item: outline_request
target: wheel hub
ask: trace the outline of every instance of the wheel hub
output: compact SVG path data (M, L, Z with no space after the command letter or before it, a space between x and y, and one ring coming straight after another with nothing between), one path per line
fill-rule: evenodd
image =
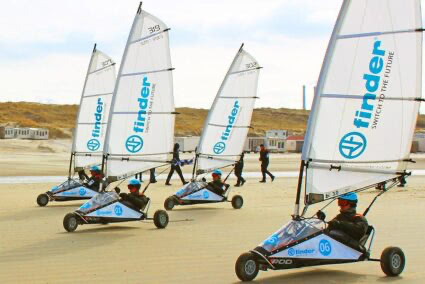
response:
M392 266L396 269L398 269L401 265L401 261L402 263L400 255L396 254L395 253L392 257Z
M74 218L70 218L68 222L69 226L72 228L76 227L77 223L77 220Z
M256 264L254 260L248 260L245 264L245 270L246 274L251 275L255 273L256 268Z
M159 217L161 224L163 224L164 225L166 221L166 216L164 215L160 215L160 219Z

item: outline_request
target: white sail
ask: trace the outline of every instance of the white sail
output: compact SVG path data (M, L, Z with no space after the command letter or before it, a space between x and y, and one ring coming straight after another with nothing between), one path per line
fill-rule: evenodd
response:
M169 153L172 152L174 133L175 109L174 105L172 72L169 42L168 28L162 21L139 8L134 20L125 49L116 83L107 132L106 145L104 152L106 158L106 169L105 173L109 180L118 180L152 168L164 165L169 160Z
M400 176L406 170L422 92L421 80L422 76L422 25L420 0L362 0L350 1L346 0L343 4L330 41L319 79L308 126L302 158L307 165L307 172L305 182L308 203L313 203Z
M101 164L106 130L108 121L109 111L116 79L115 64L110 57L98 50L95 45L91 58L80 102L73 139L73 146L72 151L74 155L74 170L77 171L94 164Z
M250 127L252 114L257 93L257 89L259 73L260 68L257 61L248 53L244 50L242 45L232 63L216 96L205 123L197 150L197 168L200 173L209 171L231 165L239 160Z

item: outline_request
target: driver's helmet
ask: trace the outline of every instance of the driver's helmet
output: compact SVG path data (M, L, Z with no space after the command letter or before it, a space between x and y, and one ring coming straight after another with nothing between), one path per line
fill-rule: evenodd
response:
M344 202L348 202L349 203L354 207L356 206L358 201L358 197L356 193L355 192L351 192L342 195L338 197L338 204L342 203L340 201Z
M90 172L97 172L95 173L101 172L100 168L97 166L93 166L90 168Z
M222 174L223 173L219 170L217 169L212 172L213 177L214 175L221 176Z
M140 188L141 186L141 182L137 179L131 179L128 184L128 189L129 189L131 193L137 192Z

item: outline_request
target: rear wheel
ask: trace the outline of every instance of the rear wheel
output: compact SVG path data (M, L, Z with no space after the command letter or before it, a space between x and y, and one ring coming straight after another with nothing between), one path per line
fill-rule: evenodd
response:
M48 204L49 200L49 198L47 194L43 193L44 194L40 194L37 198L37 204L42 207L46 206Z
M235 266L235 271L239 279L243 281L250 281L254 279L257 275L259 271L259 267L257 262L253 254L249 252L241 255L237 260Z
M387 276L397 276L403 272L405 265L405 256L403 252L400 248L396 247L387 247L382 253L380 262L382 270Z
M75 231L78 226L78 221L77 216L73 213L68 213L65 217L64 216L63 225L66 231L71 232Z
M165 201L164 204L164 208L169 211L173 209L175 205L175 198L171 196L172 197L168 197Z
M242 196L238 195L235 195L232 199L232 205L234 209L240 209L243 205L243 200Z
M168 225L169 219L167 212L163 210L157 210L154 215L154 218L153 218L155 226L159 229L163 229L164 228Z

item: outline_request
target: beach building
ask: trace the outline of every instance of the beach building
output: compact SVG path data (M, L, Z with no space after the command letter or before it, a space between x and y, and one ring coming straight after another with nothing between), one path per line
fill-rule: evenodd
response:
M422 132L418 132L417 134L416 132L413 138L412 151L417 152L425 152L425 133Z
M174 141L180 145L180 151L183 152L194 152L196 147L198 146L199 141L200 137L198 136L187 136L183 137L175 137Z
M285 147L285 151L288 152L293 152L298 153L302 152L302 149L304 141L304 136L302 135L295 135L293 136L289 136L286 141Z
M8 126L0 126L0 139L11 139L15 138L15 128Z

